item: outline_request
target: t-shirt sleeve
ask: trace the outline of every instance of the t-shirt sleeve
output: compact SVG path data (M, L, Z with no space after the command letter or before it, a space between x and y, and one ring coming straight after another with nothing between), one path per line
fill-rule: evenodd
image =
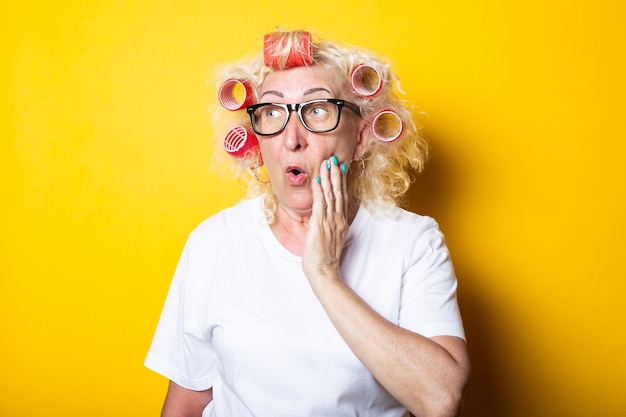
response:
M402 282L401 303L399 321L399 325L428 337L447 335L459 337L465 339L465 335L456 297L457 281L444 236L435 221L430 218L426 218L426 226L416 239L412 252L408 257Z
M202 302L199 289L200 283L204 277L202 263L196 254L199 252L190 238L185 247L178 264L148 353L144 363L146 367L164 376L185 388L193 390L204 390L212 387L216 374L216 360L215 353L210 342L209 333L202 325L202 314L201 310Z

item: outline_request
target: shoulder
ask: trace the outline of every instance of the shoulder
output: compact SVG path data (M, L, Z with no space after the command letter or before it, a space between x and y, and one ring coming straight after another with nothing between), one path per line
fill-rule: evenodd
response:
M192 231L192 234L201 234L213 228L227 226L239 225L258 220L260 215L262 214L260 198L253 198L255 199L245 200L238 203L233 206L224 209L214 214L203 221Z
M402 230L406 233L414 235L419 235L428 231L435 231L440 232L439 224L435 219L429 216L417 214L398 207L384 208L385 209L367 207L365 210L371 222L385 229Z
M220 240L215 237L222 238L233 235L242 230L249 230L259 224L263 218L262 204L259 197L242 201L233 206L224 209L210 216L195 227L189 235L189 242L200 243L210 240L214 242Z
M365 216L368 217L360 237L369 241L371 245L389 248L399 253L412 257L446 248L446 241L437 221L433 217L417 214L400 208L386 209L382 212L367 207Z

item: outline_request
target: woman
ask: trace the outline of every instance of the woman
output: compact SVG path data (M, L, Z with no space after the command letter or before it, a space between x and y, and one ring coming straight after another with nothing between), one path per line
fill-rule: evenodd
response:
M238 122L257 134L248 136L251 144L258 135L258 146L233 160L243 174L250 172L251 192L255 197L210 217L191 233L180 260L145 365L171 380L161 416L408 416L457 416L470 367L456 297L456 280L442 234L434 220L401 210L395 204L409 186L408 169L422 169L426 148L410 112L395 95L388 66L366 52L322 41L313 44L305 31L272 33L262 55L228 69L225 79L240 79L253 91L255 103L232 113ZM385 108L403 121L403 133L396 141L376 134L375 115ZM362 62L379 75L381 84L370 92L359 92L351 73ZM257 170L262 165L267 171L267 180Z

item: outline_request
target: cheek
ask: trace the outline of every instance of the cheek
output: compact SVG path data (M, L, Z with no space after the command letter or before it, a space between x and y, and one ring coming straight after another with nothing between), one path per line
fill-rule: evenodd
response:
M335 147L337 153L341 153L341 156L344 156L347 160L351 159L353 155L359 138L358 131L352 124L350 124L337 132L336 142Z
M263 161L267 162L272 161L277 158L276 157L277 152L275 146L275 142L261 139L259 141L259 147Z

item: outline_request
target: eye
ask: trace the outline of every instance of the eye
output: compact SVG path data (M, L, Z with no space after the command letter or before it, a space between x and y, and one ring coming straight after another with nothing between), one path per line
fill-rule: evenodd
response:
M284 111L285 110L280 107L274 106L270 106L265 109L263 116L267 118L280 118L284 117Z
M316 107L311 110L311 114L317 116L322 116L328 113L329 112L325 109L321 107Z
M306 117L313 118L321 118L325 117L329 114L328 103L313 103L309 105L304 109Z

